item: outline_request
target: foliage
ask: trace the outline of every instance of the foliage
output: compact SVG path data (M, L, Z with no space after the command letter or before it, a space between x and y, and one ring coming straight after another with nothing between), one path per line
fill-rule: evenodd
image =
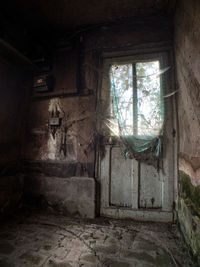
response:
M117 135L129 140L130 144L130 136L136 137L140 139L140 141L134 140L131 145L135 150L142 151L151 147L152 143L151 140L155 141L155 140L160 134L162 128L164 116L160 77L159 72L160 70L159 61L154 61L148 62L142 62L123 64L113 64L110 69L111 91L111 116L110 127L112 134ZM160 139L157 145L160 146ZM159 151L160 147L156 150Z
M115 120L115 124L120 123L120 127L126 136L135 133L138 135L157 135L159 132L163 122L163 112L161 96L161 88L159 75L155 75L159 72L159 61L154 61L152 62L140 62L135 64L136 72L136 76L133 77L133 68L132 64L111 65L112 87L113 87L111 101L111 118ZM135 79L135 84L137 88L133 88L133 80Z

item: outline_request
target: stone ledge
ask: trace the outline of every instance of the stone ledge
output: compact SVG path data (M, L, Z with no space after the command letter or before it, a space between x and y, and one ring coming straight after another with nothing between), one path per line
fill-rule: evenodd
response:
M24 161L24 173L28 173L28 174L32 175L33 173L50 177L68 178L76 176L76 177L85 176L93 177L94 173L94 163L92 162L85 163L75 162L61 162L55 161L57 162L47 161Z
M94 178L82 177L75 177L67 178L51 177L39 175L34 174L29 176L25 177L24 184L24 191L25 201L32 202L30 201L35 201L35 205L39 208L41 206L45 206L48 210L53 212L58 213L69 216L88 218L95 218L95 182Z

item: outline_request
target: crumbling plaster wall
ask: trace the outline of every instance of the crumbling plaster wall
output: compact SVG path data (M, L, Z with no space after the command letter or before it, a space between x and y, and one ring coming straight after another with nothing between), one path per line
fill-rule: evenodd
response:
M35 197L49 206L54 207L62 206L61 212L69 214L76 214L76 209L70 209L72 201L76 204L78 195L74 197L69 204L64 195L62 201L59 196L59 189L60 183L69 182L71 178L75 176L81 179L88 177L94 180L95 174L95 162L98 134L96 129L98 116L97 105L98 88L102 77L101 62L101 55L103 51L124 50L148 44L154 45L158 43L172 42L172 29L169 17L161 16L140 17L101 26L90 27L91 29L78 34L74 33L75 38L70 41L68 49L54 51L52 73L55 79L55 84L54 91L41 97L35 96L32 100L25 147L25 158L27 166L26 170L27 176L25 186L25 193L26 201L33 201L29 198ZM62 119L61 127L57 129L54 139L51 132L51 128L48 123L51 115L51 107L58 103L59 115ZM94 184L90 184L91 187L82 189L91 191L91 206L87 209L94 209L95 201ZM53 181L51 177L57 178L57 184L47 185L47 181ZM43 186L41 191L41 186L42 180L48 187ZM82 198L82 205L89 202ZM72 61L73 52L74 56L75 65ZM34 190L31 185L35 183ZM83 195L79 195L80 200Z
M26 174L24 192L24 197L25 203L33 204L37 206L42 206L53 212L59 212L67 215L87 217L94 217L95 213L95 183L94 178L95 138L95 90L84 88L80 91L79 85L78 56L81 50L77 46L77 40L74 40L63 49L59 47L50 55L52 67L50 74L53 75L55 82L53 92L39 94L37 93L33 94L27 126L26 138L27 142L24 145L24 157L25 161L24 170ZM59 126L55 128L55 134L49 122L51 118L56 112L61 122ZM97 79L92 78L97 74L95 72L91 72L87 82L91 88L97 88Z
M79 87L78 75L78 59L76 53L79 54L78 47L74 52L73 43L63 51L58 48L52 56L52 69L49 73L54 76L55 82L53 92L37 94L33 94L30 110L29 118L27 122L27 133L26 137L27 141L24 147L24 158L30 162L38 162L38 167L41 163L47 163L53 166L59 166L55 175L62 176L60 172L60 167L63 163L66 167L73 166L68 172L68 177L77 175L90 177L94 176L94 146L95 124L95 95L94 91L97 86L97 79L92 78L97 74L91 72L87 82L88 84L93 79L90 92L84 87L80 92ZM58 116L61 120L60 126L55 129L55 136L49 123L52 116L52 112Z
M199 71L200 67L200 52L199 48L200 44L200 2L195 0L189 1L186 0L177 2L175 21L175 45L176 67L178 94L178 107L179 129L179 194L180 194L178 211L180 224L186 240L200 263L200 75Z
M23 188L23 179L21 175L21 164L20 160L22 155L22 143L25 130L26 113L28 106L27 104L29 96L29 80L31 79L30 70L18 57L0 42L0 130L1 128L0 135L0 216L8 213L14 210L19 204L22 196Z

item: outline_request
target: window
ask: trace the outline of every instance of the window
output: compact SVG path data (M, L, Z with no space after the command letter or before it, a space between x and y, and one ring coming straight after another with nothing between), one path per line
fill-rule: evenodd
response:
M163 124L164 117L163 106L162 78L161 71L161 60L156 58L144 59L144 56L142 60L129 60L125 62L121 60L110 63L109 73L110 77L110 95L111 135L117 135L130 136L132 135L140 137L153 137L158 136Z

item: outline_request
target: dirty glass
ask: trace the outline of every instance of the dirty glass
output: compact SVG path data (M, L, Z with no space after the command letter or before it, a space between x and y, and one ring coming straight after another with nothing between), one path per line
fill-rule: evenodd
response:
M132 64L126 64L124 65L113 65L111 66L111 70L113 77L113 81L115 85L115 91L111 91L111 123L112 121L111 134L114 135L119 135L121 131L124 135L132 135L133 133L133 85L132 68ZM120 121L119 125L118 121Z
M163 125L164 115L164 109L161 86L161 73L159 60L150 61L132 62L125 64L112 64L110 67L110 92L111 90L110 99L111 105L109 126L111 135L117 135L124 139L135 152L141 152L153 146L157 145L157 151L160 150L160 145L161 141L160 137Z
M140 62L136 63L136 70L137 102L137 135L146 135L155 136L159 134L160 129L162 125L162 119L161 99L160 80L160 76L158 75L160 67L159 66L159 61L154 61L150 62Z

